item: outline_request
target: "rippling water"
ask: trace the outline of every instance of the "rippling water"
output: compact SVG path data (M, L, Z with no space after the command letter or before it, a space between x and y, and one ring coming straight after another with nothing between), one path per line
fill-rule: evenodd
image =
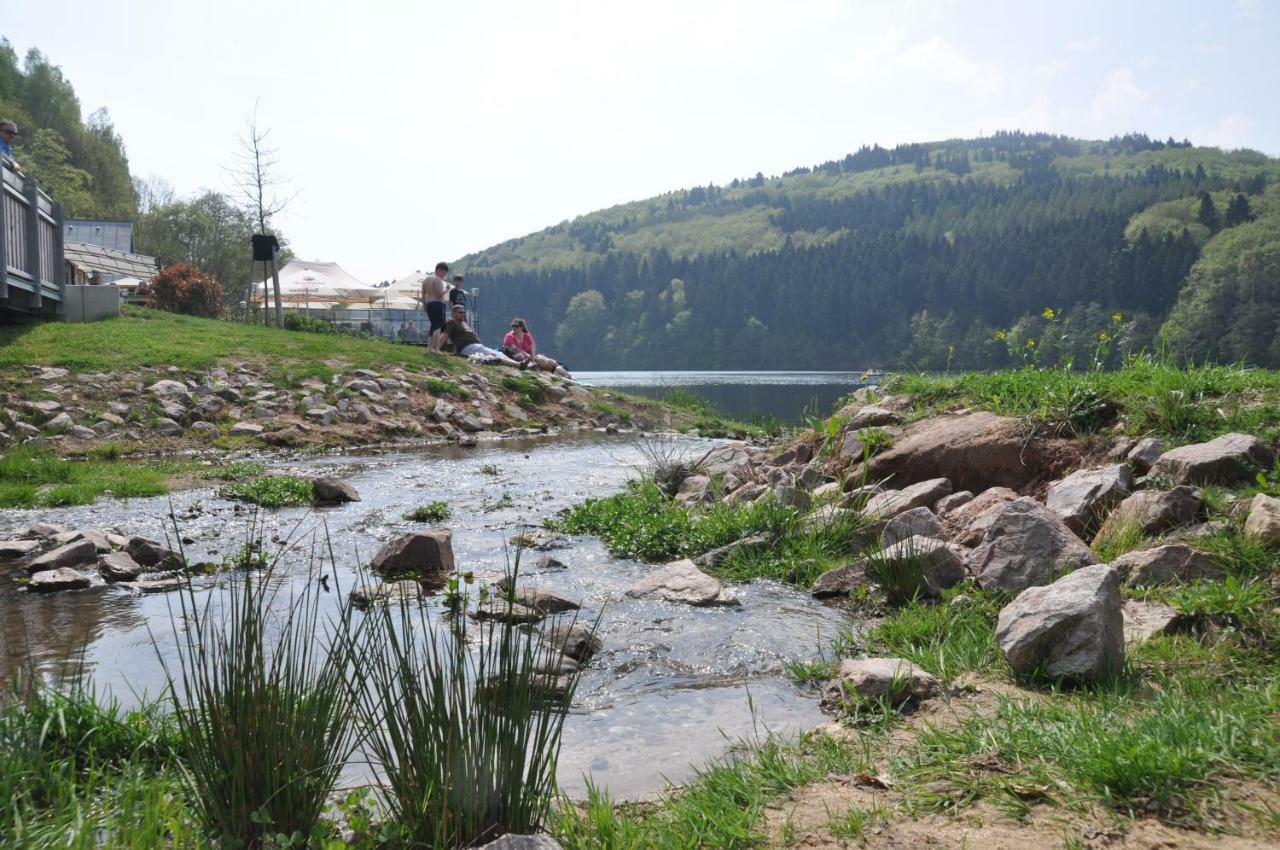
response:
M846 618L790 587L764 581L736 587L742 608L705 609L625 598L624 590L655 567L610 556L594 538L574 538L569 547L552 553L569 568L526 577L529 582L582 602L585 623L599 617L604 648L586 668L565 733L560 765L561 784L571 793L582 792L586 774L621 798L643 796L661 789L665 779L681 782L698 765L758 727L793 733L821 722L815 699L786 681L783 667L789 660L812 659ZM357 486L363 501L324 510L286 509L267 513L267 537L299 542L283 561L286 581L308 581L308 547L328 530L338 564L335 578L344 591L355 582L354 564L367 561L382 541L423 526L400 518L408 509L437 499L450 502L456 559L460 569L501 570L506 562L508 537L582 498L615 492L644 462L635 441L593 435L466 448L444 447L413 453L296 459L272 465L272 472L341 475ZM71 651L82 646L94 684L128 702L161 692L164 680L152 637L171 661L174 640L169 596L135 596L109 586L45 595L27 594L0 573L0 636L9 652L0 651L0 681L11 656L28 657L51 673ZM174 493L171 500L192 560L217 560L243 543L249 514L205 487ZM164 539L170 499L115 500L66 510L0 511L0 537L40 519L74 527L100 527ZM196 578L198 601L219 600L222 586L216 577ZM709 443L687 440L689 453L701 453ZM364 775L354 766L347 778Z
M814 371L616 371L612 372L577 372L574 377L587 385L616 388L624 392L660 399L674 388L686 389L711 402L716 408L733 417L744 420L761 415L771 416L782 422L800 422L806 412L824 416L829 414L836 402L857 388L878 378L858 372Z

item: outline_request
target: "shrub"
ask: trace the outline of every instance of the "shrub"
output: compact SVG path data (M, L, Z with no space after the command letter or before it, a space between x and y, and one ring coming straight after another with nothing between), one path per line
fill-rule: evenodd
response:
M322 319L295 312L286 312L283 317L286 330L331 335L335 333L332 323Z
M149 290L147 306L169 312L212 318L218 317L221 311L222 289L217 280L189 264L180 263L168 266L152 278Z

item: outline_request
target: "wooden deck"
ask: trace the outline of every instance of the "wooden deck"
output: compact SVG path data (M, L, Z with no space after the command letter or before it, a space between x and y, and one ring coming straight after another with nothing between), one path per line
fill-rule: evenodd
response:
M65 285L65 265L63 259L63 215L61 205L40 190L35 179L15 172L5 164L0 166L0 257L0 308L31 313L52 313L60 311Z

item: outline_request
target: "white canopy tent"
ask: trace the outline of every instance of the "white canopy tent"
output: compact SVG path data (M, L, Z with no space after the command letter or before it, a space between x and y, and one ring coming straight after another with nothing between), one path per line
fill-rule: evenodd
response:
M370 286L358 280L344 270L336 263L292 259L279 270L282 300L285 304L310 306L359 303L371 305L382 298L386 290ZM253 285L254 302L259 304L264 295L269 301L274 300L273 282L269 279Z

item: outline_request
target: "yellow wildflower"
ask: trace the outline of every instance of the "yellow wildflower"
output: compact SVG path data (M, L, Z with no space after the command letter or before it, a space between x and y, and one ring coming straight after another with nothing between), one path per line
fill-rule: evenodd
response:
M1033 339L1027 339L1026 346L1027 350L1033 350L1036 345L1036 341Z
M1046 307L1042 313L1042 317L1047 320L1052 321L1055 319L1056 315L1055 311L1051 307Z
M1099 341L1104 342L1108 341L1110 339L1110 335L1104 330L1104 331L1099 332L1098 337Z
M1111 319L1113 323L1117 324L1121 323L1123 318L1121 312L1117 312L1111 315Z
M994 335L994 339L997 341L1002 341L1002 342L1007 340L1007 335L1006 331L1002 330L997 330Z

